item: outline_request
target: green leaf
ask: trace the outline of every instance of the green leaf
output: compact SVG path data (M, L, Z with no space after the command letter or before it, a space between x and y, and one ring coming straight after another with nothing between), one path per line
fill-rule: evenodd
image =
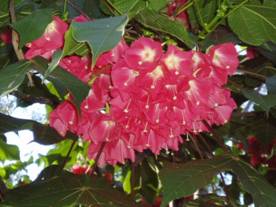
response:
M117 45L122 37L124 33L125 27L128 21L127 16L117 16L115 17L106 18L95 20L95 21L79 23L80 22L73 22L71 25L74 38L79 42L87 42L92 52L93 57L92 58L92 64L95 64L97 59L99 55L111 49Z
M81 103L88 94L88 93L90 89L88 86L65 70L59 67L58 67L46 78L49 80L56 86L63 87L61 88L66 89L67 93L71 93L73 96L73 100L75 104L76 104L79 108ZM47 69L47 62L45 59L41 58L36 58L32 61L37 70L43 74L44 74Z
M267 112L269 112L272 107L276 106L276 94L272 94L264 95L259 94L257 91L253 90L242 90L242 94L243 93L245 97L259 105L261 108Z
M252 195L256 206L269 207L273 206L276 201L276 190L269 184L251 167L248 164L229 156L222 157L216 157L212 159L208 160L197 160L188 162L184 164L166 163L164 169L161 170L161 179L163 186L163 190L164 194L163 201L161 207L164 207L172 200L193 194L196 190L205 186L211 182L212 178L216 175L221 172L227 171L231 171L238 176L241 184L244 189Z
M37 122L31 120L21 119L16 118L2 114L0 112L0 134L3 134L11 131L15 131L16 132L20 130L24 130L27 129L32 131L34 135L34 141L35 141L41 144L48 145L54 144L60 142L64 140L64 138L59 135L55 130L47 125L44 125ZM71 133L67 133L66 138L73 139L77 139L77 137Z
M54 71L57 67L63 56L63 52L61 50L57 50L53 55L52 58L51 63L50 63L48 68L45 72L44 74L44 78L46 79L48 75Z
M191 36L185 28L182 23L178 21L174 21L165 16L159 14L155 11L148 9L144 9L137 15L135 19L144 26L154 30L157 31L163 32L172 36L183 42L185 44L190 48L193 48L195 45L195 43Z
M160 10L165 8L167 6L170 1L171 0L149 0L148 2L148 6L152 9L156 11L160 11Z
M210 160L203 160L191 161L187 163L183 164L166 163L166 164L160 173L161 181L162 181L164 197L163 198L162 207L165 207L171 200L186 196L188 196L192 194L198 189L205 186L210 183L212 178L217 174L228 166L230 162L232 162L231 158L226 157L220 157Z
M78 43L73 37L72 28L70 27L68 31L65 34L65 40L63 50L63 56L71 55L76 54L80 56L82 56L88 53L89 51L89 47L84 43Z
M146 7L146 3L145 1L137 0L108 0L109 4L113 6L111 7L114 8L116 12L117 10L118 15L126 14L131 19L135 16L143 9Z
M6 95L11 92L17 89L21 84L24 81L25 75L31 68L31 64L30 62L22 61L23 62L19 62L9 65L5 68L0 70L0 95Z
M256 0L246 4L245 4L234 11L229 15L228 20L229 24L231 28L238 36L245 43L257 46L269 41L276 43L276 2L270 1L265 1L263 4Z
M18 21L17 21L12 25L15 30L19 33L20 39L19 46L20 48L24 46L25 44L30 42L38 38L43 34L45 30L47 25L52 21L52 10L48 9L42 9L40 10L34 11L32 14Z
M126 176L124 177L123 184L123 188L126 193L129 194L131 193L131 170L128 170Z
M17 146L13 145L10 145L6 143L2 140L0 140L0 159L1 161L10 160L19 160L20 158L19 154L19 150Z
M116 207L137 207L138 205L123 193L118 191L105 182L104 178L87 176L79 176L73 175L67 172L63 172L61 176L55 176L49 179L44 179L38 180L33 183L15 189L7 192L5 196L5 199L2 205L9 207L9 206L16 207L31 207L35 206L44 207L54 207L77 206L83 206Z
M240 183L244 190L252 195L255 205L255 206L266 207L270 207L275 206L276 200L276 189L271 185L261 176L257 173L255 169L251 167L248 163L246 163L243 161L236 161L232 163L231 168L232 170L239 178Z

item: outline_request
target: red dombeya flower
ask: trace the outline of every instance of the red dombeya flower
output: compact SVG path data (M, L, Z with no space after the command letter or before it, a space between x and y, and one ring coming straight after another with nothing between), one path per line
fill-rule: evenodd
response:
M75 106L70 102L68 101L64 101L56 108L51 112L50 117L50 126L56 129L58 133L62 136L65 136L68 130L74 133L77 131L78 124L78 120L77 113Z
M29 48L25 54L25 58L29 60L33 58L34 57L39 56L43 57L47 59L50 59L54 52L59 49L63 47L64 41L64 35L68 28L68 25L58 17L56 15L54 18L53 16L53 21L47 26L43 36L26 45Z
M103 53L95 64L95 68L90 68L91 60L87 57L80 57L75 55L66 57L61 60L60 66L87 84L92 75L96 78L86 99L82 101L80 114L78 114L74 105L69 101L63 101L50 115L50 125L58 131L60 135L65 136L67 131L75 133L91 143L88 154L91 159L95 159L104 142L104 148L97 163L101 166L108 164L124 163L127 159L134 161L136 151L150 150L155 154L159 154L162 149L178 150L179 144L184 142L180 135L190 133L196 134L207 130L205 123L219 125L226 123L230 118L232 112L236 105L229 91L223 87L230 75L234 74L238 65L238 55L232 42L211 47L206 54L195 51L184 51L178 47L169 45L167 51L164 52L161 43L150 38L140 37L129 46L122 40L113 50ZM25 55L28 59L38 55L50 59L54 51L63 47L64 35L69 25L55 16L53 21L42 37L27 45L30 48ZM72 21L87 21L85 18L80 18Z

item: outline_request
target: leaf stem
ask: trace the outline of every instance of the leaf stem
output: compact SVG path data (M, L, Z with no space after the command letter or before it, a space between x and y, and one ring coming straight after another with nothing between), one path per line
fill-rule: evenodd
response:
M194 4L193 0L191 0L182 5L178 8L176 10L174 14L174 16L176 16L185 11Z
M260 74L245 70L239 69L238 71L253 77L260 79L260 80L265 81L266 80L266 76Z
M226 4L226 1L224 0L219 9L218 10L217 14L206 27L206 31L201 32L199 35L200 40L201 39L204 39L211 33L220 25L222 21L246 3L249 1L247 0L245 0L236 6L227 13L226 12L228 8L225 4Z

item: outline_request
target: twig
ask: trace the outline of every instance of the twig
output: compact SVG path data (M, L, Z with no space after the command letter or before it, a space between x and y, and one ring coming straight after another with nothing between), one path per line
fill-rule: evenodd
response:
M88 171L90 176L92 176L94 172L95 168L96 168L101 155L106 144L106 142L103 142L101 145L99 150L95 158L95 161L93 165Z
M72 142L70 147L63 162L61 166L61 172L63 170L66 165L66 164L68 161L71 153L77 141L77 139L74 139L76 140L72 140L74 141Z
M265 81L266 80L266 76L260 74L245 70L239 69L238 71L248 75L256 78L262 80L260 81Z
M20 61L25 59L24 56L23 52L19 47L19 43L18 45L19 39L19 37L17 33L13 28L12 31L12 42L13 48L18 59ZM12 23L16 22L16 18L14 4L14 0L10 0L9 3L9 11L11 20L11 24ZM34 84L30 73L28 71L27 76L29 80L29 86L34 86Z

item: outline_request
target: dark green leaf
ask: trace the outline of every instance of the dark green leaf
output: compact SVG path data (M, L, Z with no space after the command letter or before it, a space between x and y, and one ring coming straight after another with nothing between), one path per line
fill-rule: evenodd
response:
M63 52L61 50L57 50L53 55L52 58L51 63L50 63L48 68L45 72L44 74L44 78L47 78L48 75L56 69L63 56Z
M60 142L64 140L64 138L59 135L54 129L46 125L41 124L37 122L30 120L14 118L0 113L0 134L3 134L7 132L14 131L24 130L27 129L32 131L34 135L34 141L35 141L41 144L47 145L54 144ZM68 133L66 137L72 139L76 139L76 136L71 134L72 133Z
M175 199L193 194L196 190L205 186L210 183L212 178L219 173L225 171L231 171L238 176L241 184L244 189L252 195L256 206L268 207L272 207L276 201L276 190L261 177L254 169L244 162L228 156L223 157L216 157L212 159L208 160L201 160L191 161L185 164L167 163L164 168L161 172L161 178L163 185L164 193L163 202L161 206L164 207L172 200Z
M55 85L57 85L63 87L68 93L70 92L73 96L73 100L75 104L79 107L81 103L88 94L90 88L81 81L72 75L70 73L59 67L58 67L46 78L49 79ZM47 61L44 59L40 58L36 58L33 62L37 70L43 74L44 74L47 69Z
M117 11L118 15L127 14L130 19L137 15L139 12L140 11L146 7L146 3L145 1L137 0L108 0L109 4Z
M155 11L148 9L144 9L136 16L136 20L146 27L147 27L154 30L163 32L172 36L183 42L185 44L190 48L193 48L195 45L195 43L191 36L187 31L181 22L177 21L174 21L165 16L159 14Z
M30 42L38 38L42 35L45 30L47 25L51 22L52 18L52 10L48 9L44 9L42 10L38 10L34 12L30 15L18 21L17 21L13 24L13 28L19 33L20 38L19 47L21 47Z
M25 75L31 68L31 63L24 61L23 62L19 62L9 65L5 68L0 70L0 95L6 95L11 92L17 89L21 84L24 81Z
M256 0L246 4L245 4L234 11L229 15L228 20L229 24L231 28L239 37L243 42L253 45L260 45L268 41L276 43L276 35L275 37L276 29L276 2L270 1L265 1L265 3L259 3L261 2Z
M153 10L158 11L165 8L167 6L170 1L171 0L149 0L148 2L148 6L153 9Z
M259 94L257 91L253 90L242 90L242 94L243 93L245 97L259 105L261 108L267 112L269 112L269 111L272 107L276 106L276 94L272 94L264 95Z
M232 159L228 157L219 157L211 160L203 160L191 161L187 163L183 164L166 163L160 174L163 187L163 191L164 195L162 205L162 207L165 207L171 200L190 195L194 193L198 189L205 186L211 182L211 179L221 171L223 171L232 161Z
M87 42L91 49L93 55L92 59L92 63L95 64L97 59L99 55L111 49L117 45L122 37L128 20L127 16L115 16L117 17L104 18L89 22L77 23L79 22L72 22L71 26L74 38L79 42Z
M215 16L217 12L218 8L218 0L213 0L209 1L201 0L199 1L197 0L198 6L199 11L196 11L195 6L191 7L187 10L189 17L189 23L191 24L192 28L197 30L201 27L200 26L199 20L197 12L199 12L202 18L203 23L209 23ZM208 39L210 39L209 37Z
M29 185L23 186L10 191L6 193L5 199L2 205L9 207L9 206L16 207L31 207L35 206L44 207L54 207L75 206L84 205L82 206L117 207L134 207L139 206L127 196L125 194L114 189L105 182L103 178L96 177L80 176L75 176L65 171L61 176L56 176L49 179L43 180L38 180L33 183Z
M271 207L275 205L276 201L276 189L271 185L262 177L258 174L254 168L253 168L248 164L242 161L236 161L231 164L231 169L239 178L239 180L244 190L252 195L255 205L255 206L266 207Z
M20 158L19 154L19 150L17 146L13 145L10 145L6 143L2 140L0 140L0 159L1 161L10 160L19 160Z

